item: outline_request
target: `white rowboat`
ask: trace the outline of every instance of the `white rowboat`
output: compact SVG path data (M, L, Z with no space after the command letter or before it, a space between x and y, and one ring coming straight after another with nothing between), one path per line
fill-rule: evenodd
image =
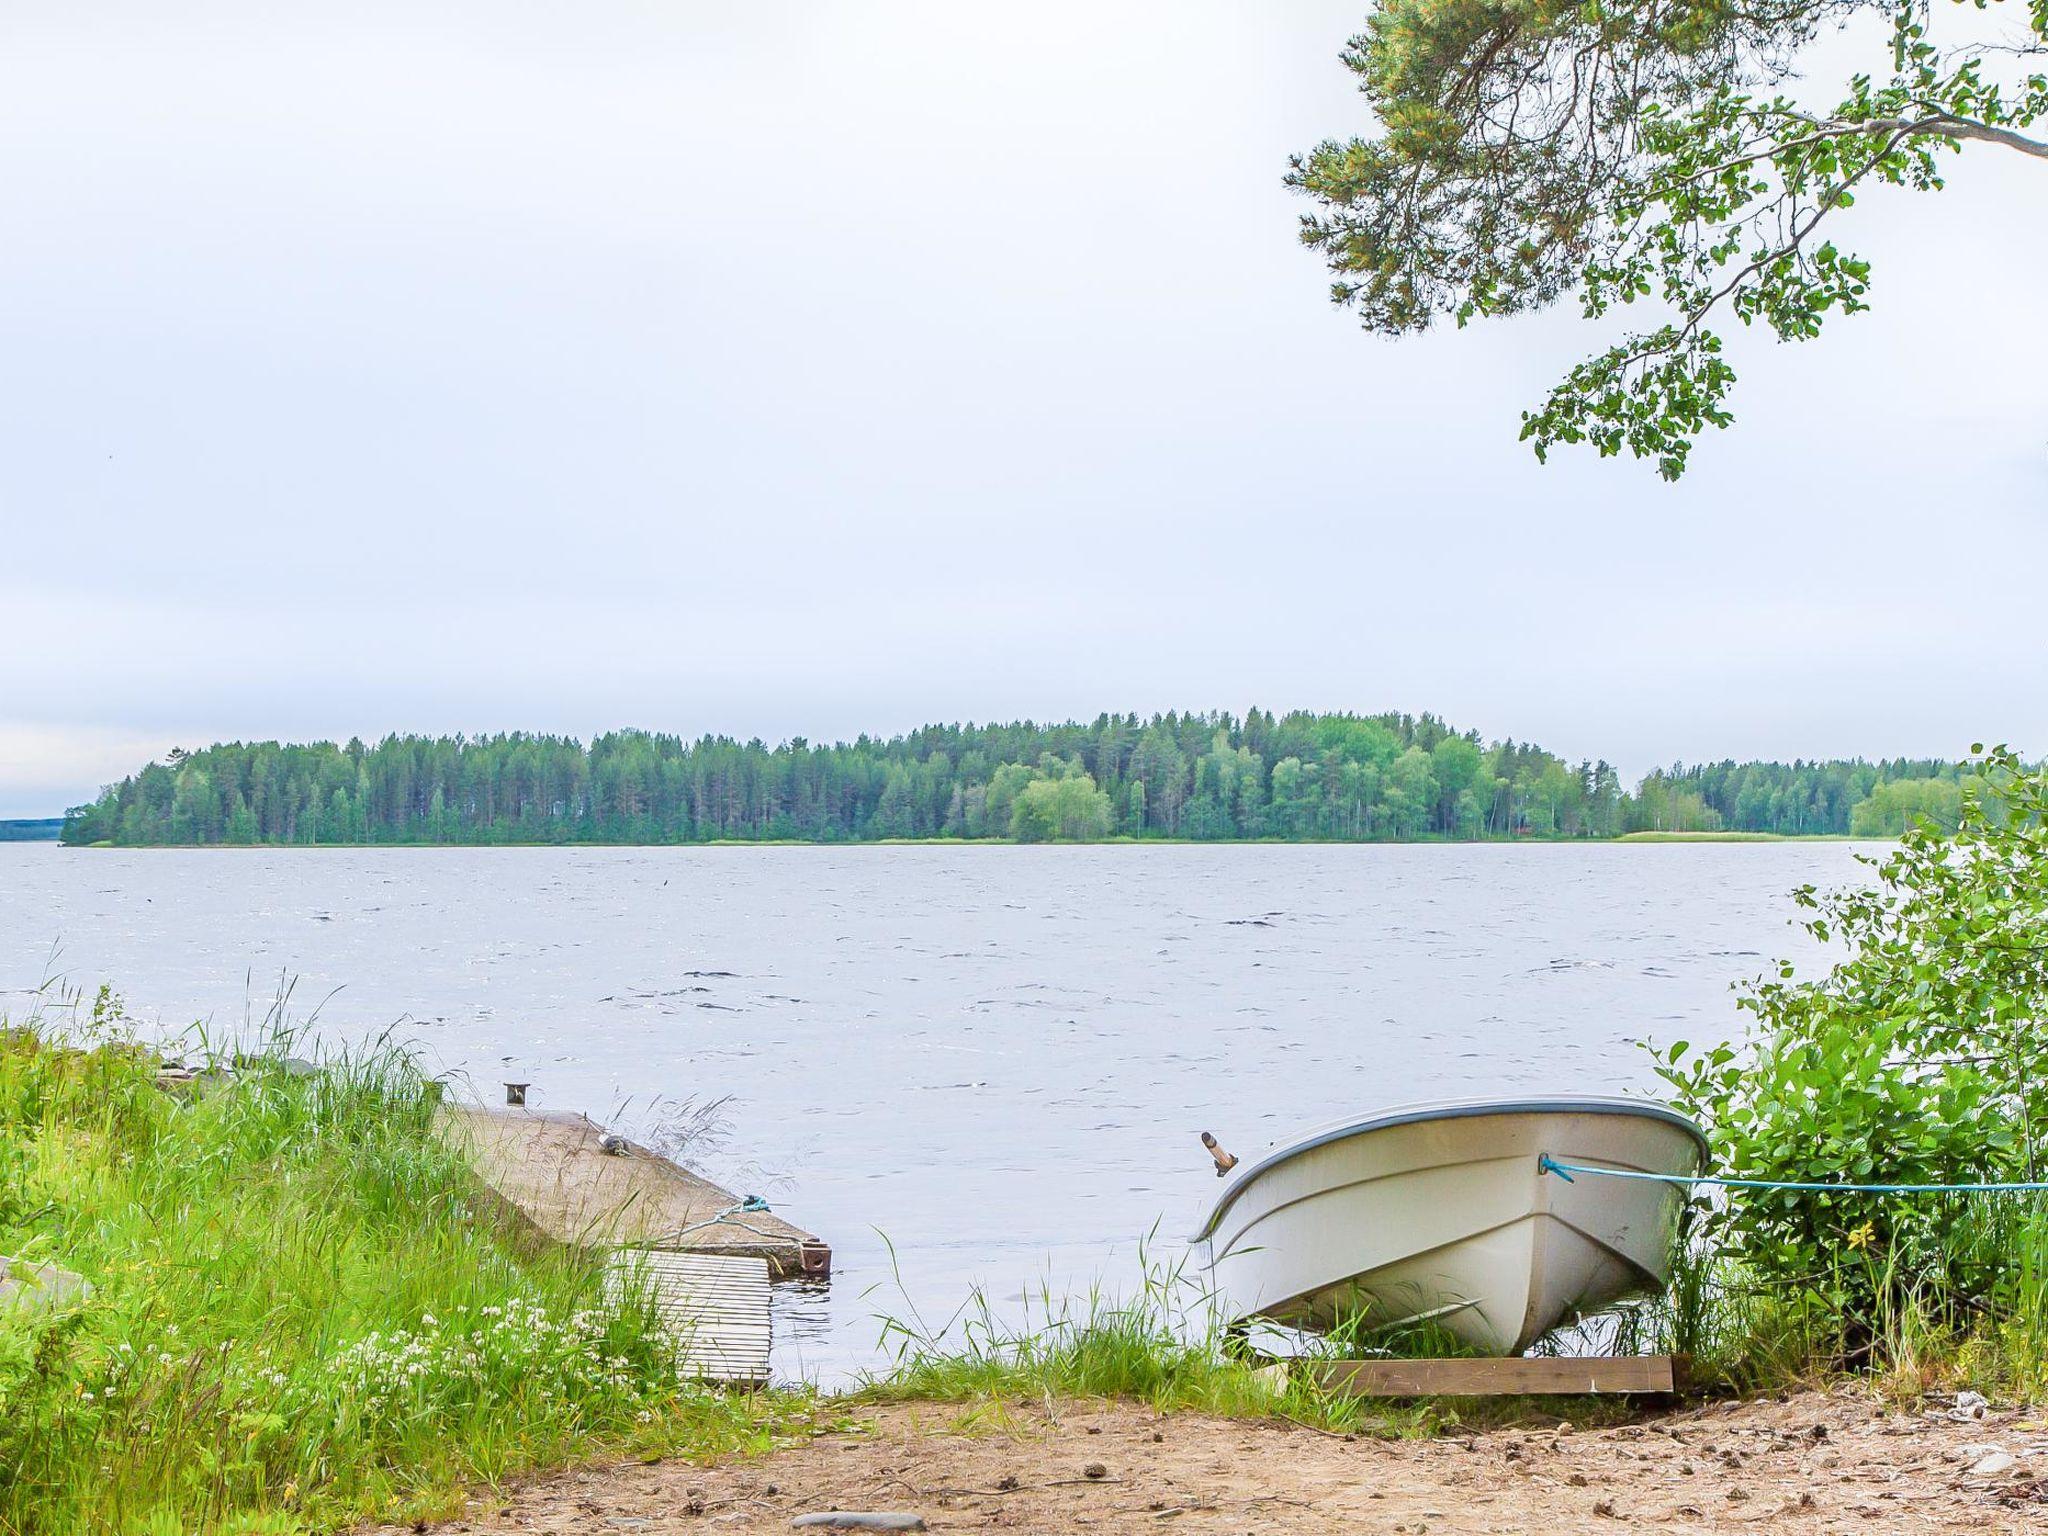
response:
M1445 1101L1414 1105L1324 1127L1234 1171L1195 1242L1209 1244L1212 1277L1228 1318L1321 1330L1351 1317L1379 1327L1433 1320L1476 1349L1517 1355L1559 1324L1666 1282L1673 1225L1683 1197L1679 1187L1651 1181L1562 1178L1539 1170L1538 1157L1649 1173L1694 1174L1704 1166L1705 1140L1693 1122L1664 1106L1615 1097L1561 1095L1536 1098Z

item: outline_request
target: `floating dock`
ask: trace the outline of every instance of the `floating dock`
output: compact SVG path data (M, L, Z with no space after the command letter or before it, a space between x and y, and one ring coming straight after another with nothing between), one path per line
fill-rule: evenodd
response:
M743 1198L682 1168L657 1152L616 1135L583 1115L444 1104L440 1112L443 1134L469 1156L481 1182L550 1241L587 1248L639 1250L765 1260L774 1278L830 1273L830 1249L824 1242L763 1208L746 1210Z

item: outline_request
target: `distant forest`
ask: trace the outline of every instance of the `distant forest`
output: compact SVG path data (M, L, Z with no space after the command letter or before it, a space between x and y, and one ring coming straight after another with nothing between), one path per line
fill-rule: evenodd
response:
M1962 796L1957 765L1936 760L1719 763L1654 771L1629 792L1606 761L1570 763L1528 743L1487 743L1430 715L1275 714L1255 709L1239 719L1228 714L1105 715L1090 723L929 726L903 736L822 746L620 731L584 744L555 736L389 737L374 745L231 743L169 755L66 814L63 841L74 844L304 844L682 843L733 840L865 841L946 837L1060 841L1113 837L1354 841L1607 838L1637 831L1892 835L1920 815L1951 825Z
M64 824L58 817L20 820L0 820L0 842L17 841L56 841Z

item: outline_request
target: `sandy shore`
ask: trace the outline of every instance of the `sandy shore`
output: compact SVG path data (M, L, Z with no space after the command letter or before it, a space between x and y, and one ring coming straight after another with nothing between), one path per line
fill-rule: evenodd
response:
M1133 1406L1081 1403L965 1413L951 1404L914 1404L862 1410L850 1423L767 1457L706 1468L678 1462L585 1469L477 1500L443 1532L661 1536L674 1532L787 1532L795 1516L830 1509L911 1511L934 1530L1251 1533L1358 1531L1422 1533L1607 1532L1638 1524L1678 1533L1734 1530L2038 1532L2048 1528L2048 1422L2012 1410L1957 1422L1937 1403L1904 1415L1856 1391L1764 1402L1702 1406L1599 1430L1547 1424L1398 1442L1336 1436L1300 1427L1157 1415Z

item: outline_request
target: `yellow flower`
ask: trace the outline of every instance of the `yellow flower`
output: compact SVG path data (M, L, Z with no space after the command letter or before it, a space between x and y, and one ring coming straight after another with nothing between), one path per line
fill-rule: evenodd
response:
M1870 1221L1866 1221L1847 1233L1847 1242L1852 1249L1865 1250L1873 1246L1876 1239L1874 1224Z

